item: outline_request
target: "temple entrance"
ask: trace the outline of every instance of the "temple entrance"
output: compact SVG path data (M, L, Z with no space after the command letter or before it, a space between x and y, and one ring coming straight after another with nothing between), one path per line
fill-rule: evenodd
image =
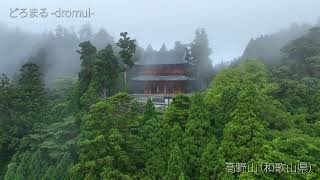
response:
M151 94L166 94L167 92L167 88L168 88L166 84L158 83L153 83L151 86Z
M182 83L176 82L150 82L146 83L144 91L145 94L172 94L177 93L184 92L183 89Z

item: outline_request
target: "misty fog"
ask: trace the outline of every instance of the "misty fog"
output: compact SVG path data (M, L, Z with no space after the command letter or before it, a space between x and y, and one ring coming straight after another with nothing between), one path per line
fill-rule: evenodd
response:
M13 1L5 0L1 2L0 13L0 71L12 77L22 64L28 60L37 61L41 59L40 65L48 83L52 82L57 76L72 76L78 73L80 63L79 56L76 52L79 43L89 39L99 50L109 44L114 45L121 31L127 31L139 44L139 49L136 56L142 60L146 58L153 59L174 58L183 58L183 52L188 43L193 41L195 29L200 28L206 28L212 53L211 57L213 64L229 61L242 56L276 60L281 55L279 51L280 47L269 46L267 50L261 45L260 51L266 51L266 57L257 57L250 50L251 46L269 41L280 46L284 44L305 32L314 25L319 14L318 9L320 2L313 0L302 1L294 0L285 0L280 2L244 0L240 2L203 0L197 1L151 1L144 0L138 1L108 1L104 2L98 1L67 1L43 2L35 0L27 1ZM43 7L54 10L59 8L70 9L80 9L93 8L95 15L89 19L60 19L51 17L46 19L14 19L9 17L9 8L38 8ZM294 33L290 29L296 22L300 28ZM165 55L159 58L160 53Z

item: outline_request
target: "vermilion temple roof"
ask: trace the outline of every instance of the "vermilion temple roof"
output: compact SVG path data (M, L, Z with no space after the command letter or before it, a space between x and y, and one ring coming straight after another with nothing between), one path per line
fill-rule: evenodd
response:
M136 62L135 61L135 65L157 65L174 64L189 64L191 63L187 61L183 58L179 58L168 56L164 57L166 58L155 56L149 56L141 58Z

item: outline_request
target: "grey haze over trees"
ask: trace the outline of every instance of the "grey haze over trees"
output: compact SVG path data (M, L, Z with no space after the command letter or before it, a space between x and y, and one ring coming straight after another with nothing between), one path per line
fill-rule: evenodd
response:
M196 77L199 82L199 83L198 87L202 90L204 90L209 84L212 78L213 74L212 60L210 58L211 53L211 49L209 47L208 35L207 34L205 30L206 29L197 29L196 34L194 39L190 46L190 54L191 52L190 60L195 64L196 68Z
M10 76L14 76L20 66L28 61L32 62L38 65L41 73L48 87L52 85L56 79L62 76L76 76L80 69L80 56L77 52L79 49L78 45L82 42L91 42L93 46L99 50L104 49L107 45L111 45L114 50L116 55L122 59L122 63L126 64L126 69L130 69L135 61L148 61L148 63L163 61L189 60L196 65L196 70L200 73L196 76L201 79L199 86L203 89L208 84L208 80L211 76L207 76L212 69L211 60L209 57L211 53L209 46L207 34L203 28L196 31L194 41L187 43L183 43L176 41L173 48L169 50L165 44L158 50L154 50L150 44L145 50L136 42L132 39L127 39L124 35L121 42L116 43L111 35L104 29L95 32L89 24L84 24L81 29L77 31L73 27L68 28L58 25L54 30L45 32L41 34L33 34L21 31L20 29L13 30L1 25L0 30L1 37L6 41L0 41L0 55L1 57L0 72L4 72ZM132 47L133 42L137 45ZM127 79L126 74L124 79Z
M261 35L260 37L256 38L252 38L249 42L241 58L244 59L250 58L262 60L264 63L269 65L279 63L282 58L284 58L285 53L283 52L282 51L283 46L296 39L309 31L309 30L312 26L308 24L292 24L290 27L269 35ZM320 24L318 23L317 22L316 26Z
M106 30L102 29L95 33L94 33L92 28L89 24L85 24L77 33L74 28L68 28L58 25L54 30L45 32L41 34L34 34L23 31L19 29L10 29L4 26L0 26L0 39L3 39L0 43L0 54L1 58L0 65L0 72L4 72L10 76L14 76L20 66L26 62L29 61L33 62L39 65L41 73L45 76L46 85L51 85L57 77L64 76L76 76L80 69L79 55L77 52L79 43L85 41L90 41L99 49L105 48L108 44L115 45L113 38Z
M279 1L261 0L244 0L240 1L228 0L200 0L196 1L190 0L183 1L161 0L141 0L137 1L119 0L108 1L94 0L89 1L85 0L78 0L77 2L61 0L49 1L30 0L26 1L6 0L2 0L0 8L0 21L6 23L11 27L19 27L35 33L40 33L47 29L54 29L57 24L61 24L66 27L72 25L78 28L84 23L89 21L94 25L95 29L102 27L106 28L113 36L124 30L131 33L139 42L140 45L145 49L150 42L155 49L160 49L162 42L166 44L168 49L173 48L174 40L179 40L183 42L190 42L193 38L191 35L199 27L205 27L210 37L210 47L214 48L214 53L211 57L216 64L222 61L227 61L240 56L251 37L258 37L262 34L269 34L289 25L294 22L305 22L310 23L314 22L319 14L320 1L316 0L283 0ZM95 15L90 19L67 19L51 18L36 20L30 18L20 19L12 19L9 15L9 9L17 6L21 8L35 8L46 7L53 11L60 8L73 10L93 8Z
M6 73L10 77L14 76L21 65L28 61L32 61L38 65L41 73L45 76L45 81L48 87L59 77L64 76L76 76L80 69L79 54L75 52L79 49L78 44L85 41L89 41L99 50L103 49L109 44L112 46L116 54L119 54L120 50L113 38L104 28L96 31L89 24L85 24L78 30L72 27L68 28L59 25L54 30L45 32L41 34L36 34L25 32L20 29L12 29L0 24L0 53L0 72ZM198 29L192 42L186 43L179 41L175 42L171 50L167 44L163 44L159 50L156 50L150 45L144 49L137 43L136 52L132 56L133 61L147 61L151 63L161 61L165 59L185 59L199 63L197 67L197 77L202 79L198 86L202 89L207 86L210 78L213 75L209 73L212 68L210 57L215 54L211 52L208 39L208 35L203 29ZM306 24L299 25L295 24L290 27L273 34L254 38L249 42L243 54L242 58L254 58L269 61L265 64L276 63L283 55L281 49L285 44L307 32L312 25ZM228 64L221 63L215 65L214 69L215 73Z

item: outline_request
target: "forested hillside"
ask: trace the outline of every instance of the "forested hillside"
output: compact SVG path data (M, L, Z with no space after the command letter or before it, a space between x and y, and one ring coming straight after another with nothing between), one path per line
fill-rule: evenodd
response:
M250 40L242 56L243 59L251 58L256 59L258 59L262 61L267 65L271 64L272 65L281 62L281 59L286 55L282 52L282 48L291 41L302 36L304 34L308 32L308 30L313 26L306 24L300 25L294 24L290 26L292 27L287 28L275 33L267 35L263 35L257 38L254 38Z
M245 59L236 65L222 69L212 80L210 87L203 91L190 94L180 94L174 97L172 104L163 111L156 109L150 99L146 104L139 103L127 93L122 74L132 65L136 48L135 40L131 39L127 33L122 33L116 44L118 51L112 45L99 49L88 41L82 42L79 50L81 66L78 79L68 78L59 78L50 90L46 90L39 66L30 60L22 66L15 80L10 80L4 73L0 78L0 177L6 180L62 180L138 179L293 179L320 179L320 28L316 27L282 47L284 55L278 64L266 69L265 61ZM274 163L274 172L250 171L249 165L260 165L266 167L270 163ZM296 170L280 169L275 164L296 166ZM197 56L194 49L194 55L198 62L209 56ZM239 166L239 163L246 163L246 166ZM307 167L300 164L306 163Z

